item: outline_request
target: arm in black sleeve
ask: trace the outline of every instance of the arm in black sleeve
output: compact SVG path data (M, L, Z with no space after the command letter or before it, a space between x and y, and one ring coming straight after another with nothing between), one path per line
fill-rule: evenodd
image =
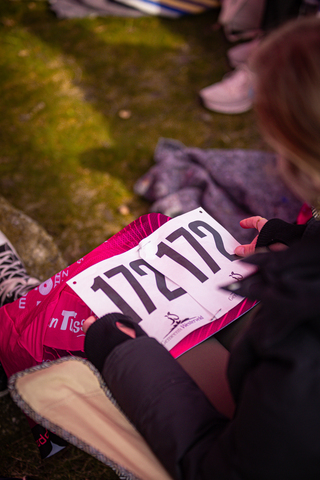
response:
M194 457L205 456L206 448L201 447L203 443L210 445L221 432L229 420L217 411L194 382L167 350L154 339L149 337L143 337L116 347L107 358L102 373L107 384L120 406L128 417L137 428L168 471L176 479L198 478L198 473L201 469L201 461L195 461L192 454L189 460L188 454L189 450L195 448L198 452Z
M305 406L300 404L300 386L307 374L298 366L300 378L296 378L292 366L292 358L286 358L287 352L280 344L278 351L270 352L270 356L250 370L244 380L234 419L229 420L217 411L169 352L154 339L144 337L117 346L107 358L102 373L109 387L120 406L142 435L173 478L178 480L281 480L288 478L295 480L316 478L312 473L313 466L306 465L305 459L312 443L312 435L302 435L297 419L303 423L305 415L308 421L303 428L303 432L313 431L315 411L305 413ZM306 468L309 476L304 478Z

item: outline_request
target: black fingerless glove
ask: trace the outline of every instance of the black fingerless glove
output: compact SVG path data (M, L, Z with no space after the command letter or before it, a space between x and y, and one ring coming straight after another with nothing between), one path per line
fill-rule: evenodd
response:
M132 321L129 317L120 313L110 313L95 321L89 328L86 334L84 347L88 360L100 371L102 371L104 363L107 357L116 346L133 338L121 331L116 325L116 321L133 329L136 333L136 337L147 336L143 329L136 323Z
M280 219L275 218L268 221L262 228L258 237L256 245L256 249L263 247L268 247L275 243L281 243L286 245L291 246L299 240L301 239L306 228L306 224L300 225L295 224L291 224Z

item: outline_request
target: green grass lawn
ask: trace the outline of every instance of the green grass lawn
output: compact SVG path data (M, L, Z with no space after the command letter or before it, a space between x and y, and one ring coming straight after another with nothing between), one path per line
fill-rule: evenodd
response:
M50 10L46 1L2 0L0 4L0 193L15 206L39 222L53 237L68 262L73 262L148 209L148 204L135 196L132 188L135 182L153 163L153 152L159 137L175 138L189 146L226 148L237 147L259 148L261 143L252 112L234 116L217 114L204 110L198 99L198 90L218 80L229 70L225 53L229 46L221 30L214 29L218 10L199 16L172 20L149 17L135 19L113 17L67 20L58 20ZM121 118L122 109L130 112L130 119Z
M264 148L263 143L257 129L253 112L234 116L217 114L204 109L198 100L198 91L221 78L229 69L225 52L230 47L221 30L214 28L218 10L199 16L172 20L148 17L134 19L107 17L67 20L58 20L50 10L46 0L0 0L0 193L13 205L40 223L52 236L68 263L75 261L140 215L148 211L149 205L133 193L133 185L153 164L153 153L159 137L174 138L189 146L204 148ZM114 479L115 475L94 459L72 447L56 460L42 464L24 417L8 396L0 400L0 474L11 476L32 475L40 479L70 479L83 480ZM130 113L123 119L122 110Z

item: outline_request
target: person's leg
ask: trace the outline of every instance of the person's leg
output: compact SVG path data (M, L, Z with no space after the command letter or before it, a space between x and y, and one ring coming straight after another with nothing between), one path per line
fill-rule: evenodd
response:
M261 37L255 37L253 40L245 42L240 43L230 48L227 52L228 62L232 68L237 68L247 63L250 56L258 46L261 40Z
M247 328L256 312L257 308L259 308L259 305L255 305L252 309L230 324L218 332L214 336L216 340L218 340L221 345L229 351L231 350L233 344L246 328Z
M252 41L238 45L229 50L229 60L232 67L236 67L232 73L228 74L220 81L202 89L199 93L201 99L205 107L210 110L221 113L234 114L242 113L251 109L253 104L253 82L251 73L247 65L250 56L258 46L260 41L260 37L264 36L290 19L298 17L303 0L266 0L261 23L261 34Z
M209 339L193 348L176 359L198 386L202 390L213 405L222 413L230 418L233 416L234 409L235 405L231 394L227 378L226 371L229 358L229 353L214 337L210 337Z
M302 0L266 0L265 9L262 22L262 29L264 32L268 32L278 27L288 20L295 18L299 15L300 8L303 2Z
M39 280L28 275L22 262L13 246L4 234L0 230L0 307L12 302L25 294L30 290L40 284ZM7 376L0 362L0 397L7 394Z
M214 406L222 413L231 418L234 412L235 405L231 393L227 377L227 367L229 359L229 353L233 343L242 333L246 329L255 313L257 305L247 313L224 328L208 339L177 358L178 361L206 395Z

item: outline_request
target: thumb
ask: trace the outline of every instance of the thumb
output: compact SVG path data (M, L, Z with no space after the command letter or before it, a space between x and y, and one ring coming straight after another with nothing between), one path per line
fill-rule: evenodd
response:
M82 328L85 334L86 332L87 334L87 331L92 324L96 321L96 317L92 315L93 316L88 317L83 324Z
M252 242L250 244L240 245L239 246L235 248L234 253L239 256L241 257L245 257L251 255L255 252L255 249L257 241L258 236L256 236Z

